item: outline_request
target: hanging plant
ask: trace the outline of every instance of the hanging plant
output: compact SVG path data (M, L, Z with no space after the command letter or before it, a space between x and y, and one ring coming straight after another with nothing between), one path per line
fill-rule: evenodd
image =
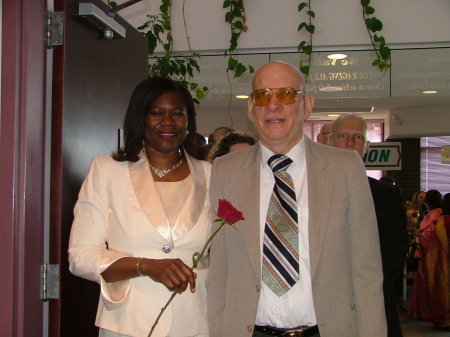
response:
M305 29L309 34L309 41L301 41L298 47L298 52L303 53L303 57L299 62L299 66L300 70L305 76L305 83L308 79L309 75L312 56L313 46L313 35L315 31L315 27L312 23L312 19L315 18L315 12L311 10L310 0L307 2L303 2L299 3L298 7L298 11L301 12L306 9L308 20L300 23L298 27L298 31Z
M150 76L161 76L171 78L180 82L192 92L195 104L199 104L201 100L205 97L209 89L206 87L200 87L197 83L190 81L194 75L194 71L200 72L200 68L197 61L201 54L191 52L189 55L174 55L173 50L173 40L171 26L171 11L172 5L171 0L162 0L160 8L161 13L156 15L147 15L147 21L136 29L141 32L148 38L148 49L149 55L153 55L156 48L159 44L163 46L164 56L155 56L148 59L154 62L149 62L149 72Z
M373 15L375 13L375 9L369 5L371 0L361 0L361 4L363 8L363 16L364 20L374 51L376 55L376 59L371 64L376 67L382 72L383 72L390 68L391 64L391 52L390 48L386 44L385 39L380 33L376 34L376 33L382 31L383 25L381 21Z
M250 74L254 72L254 68L250 65L246 66L233 57L232 53L236 50L238 44L238 40L242 32L246 32L248 28L246 24L245 25L246 20L244 2L243 0L225 0L223 3L223 8L228 10L225 14L225 22L230 23L231 35L229 48L226 50L225 54L228 55L228 60L227 75L229 71L234 72L234 78L239 77L248 70Z

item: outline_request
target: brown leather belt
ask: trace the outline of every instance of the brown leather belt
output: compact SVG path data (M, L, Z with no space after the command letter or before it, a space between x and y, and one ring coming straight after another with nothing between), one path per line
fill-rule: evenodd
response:
M259 331L272 336L285 337L307 337L319 333L318 327L317 325L313 326L300 326L296 328L286 329L277 328L269 326L261 326L255 325L255 330Z

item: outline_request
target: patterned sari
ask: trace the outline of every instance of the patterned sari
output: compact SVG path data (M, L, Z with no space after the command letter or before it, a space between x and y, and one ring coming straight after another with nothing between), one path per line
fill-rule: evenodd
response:
M422 251L422 258L419 264L419 269L415 278L413 292L408 309L410 318L421 319L432 322L438 328L446 328L450 327L450 263L449 254L450 248L449 244L450 228L450 215L443 215L436 221L432 221L432 226L429 226L423 234L420 244Z

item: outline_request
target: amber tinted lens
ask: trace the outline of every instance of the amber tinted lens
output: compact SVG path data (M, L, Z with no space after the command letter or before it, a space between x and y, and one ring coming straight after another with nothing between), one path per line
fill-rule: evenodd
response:
M258 106L264 106L268 104L273 94L275 94L280 102L280 103L285 104L290 104L294 103L296 98L297 92L294 88L281 88L271 89L265 88L267 89L260 89L253 91L252 95L254 104Z

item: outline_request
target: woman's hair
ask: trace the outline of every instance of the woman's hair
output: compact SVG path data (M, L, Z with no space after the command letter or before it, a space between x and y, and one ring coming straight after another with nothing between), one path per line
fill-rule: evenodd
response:
M257 140L252 136L247 134L243 134L239 132L231 132L219 139L215 144L211 150L210 158L210 162L219 157L229 153L231 146L236 144L247 143L250 145L254 145Z
M139 153L143 147L146 119L150 109L160 96L167 93L175 93L182 99L187 111L187 127L188 133L182 145L190 155L198 159L202 159L202 151L195 144L192 140L196 133L195 106L190 92L180 83L171 79L162 77L153 77L145 80L136 86L131 96L124 120L123 128L124 134L124 148L113 154L113 158L118 161L129 161L136 162L139 158Z
M439 191L435 190L430 190L426 192L425 201L425 202L429 207L430 209L434 209L442 207L442 201L443 203L442 195Z
M450 193L448 193L444 195L443 200L442 210L442 214L449 215L450 215Z
M419 210L418 199L419 195L422 193L426 194L426 192L419 190L421 191L418 191L413 194L412 201L412 206L411 208L415 210Z

